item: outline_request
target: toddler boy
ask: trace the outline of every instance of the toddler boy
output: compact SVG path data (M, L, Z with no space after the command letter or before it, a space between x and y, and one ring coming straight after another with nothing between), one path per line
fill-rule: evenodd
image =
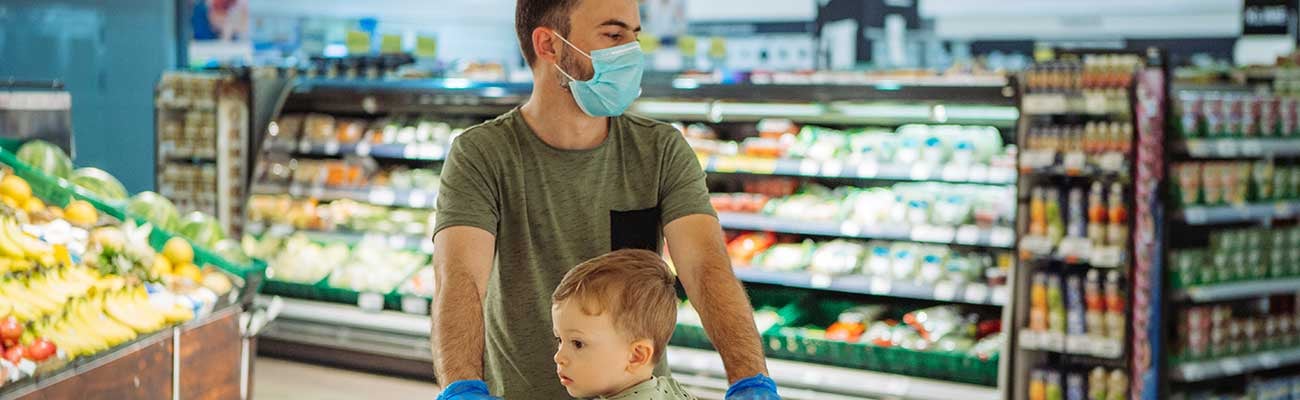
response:
M658 253L642 250L620 250L586 261L569 271L553 294L552 301L553 330L558 346L554 359L559 380L572 397L611 400L695 400L670 376L653 376L654 367L665 359L663 355L676 323L677 301L674 277Z

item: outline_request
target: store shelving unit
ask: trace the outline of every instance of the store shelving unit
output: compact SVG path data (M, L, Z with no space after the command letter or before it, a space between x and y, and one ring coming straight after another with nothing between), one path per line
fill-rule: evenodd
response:
M156 191L176 204L180 212L200 211L215 217L228 232L241 232L244 202L249 189L246 185L251 125L251 85L246 71L205 71L201 72L166 72L155 90L156 146Z
M746 124L765 118L790 118L797 123L867 126L913 123L948 124L984 124L1010 129L1018 118L1013 91L1004 85L965 87L905 86L881 89L869 86L806 85L797 87L752 84L724 85L697 84L678 87L646 85L644 98L634 105L634 111L662 120ZM402 311L428 311L419 307L375 307L374 295L356 295L359 304L332 303L318 298L288 298L282 314L263 336L258 350L340 364L356 358L355 366L428 377L429 343L427 314ZM464 121L488 119L520 103L527 95L527 85L478 83L458 80L400 81L357 81L301 79L289 88L280 114L325 113L345 118L369 118L406 114L437 115ZM753 285L790 288L816 294L851 296L862 299L925 304L960 304L1006 318L1010 287L978 283L923 284L909 280L883 280L861 275L828 276L807 272L775 272L737 265L737 277ZM788 398L885 397L944 399L956 396L993 399L1002 397L1000 388L770 358L769 365ZM859 185L915 181L951 182L1004 187L1015 182L1014 170L1008 168L929 168L854 160L816 162L788 159L756 160L739 157L713 157L700 160L711 176L780 176L844 180ZM947 244L971 251L1006 251L1016 243L1013 229L975 225L946 228L917 225L903 229L836 223L825 224L722 212L722 224L729 229L774 231L813 237L874 239ZM411 145L346 143L327 140L284 142L272 137L265 138L258 159L338 160L361 159L412 166L435 165L445 157L446 143ZM387 186L341 186L254 180L252 193L324 200L342 199L380 206L432 208L437 190L400 190ZM673 346L669 355L671 368L698 387L725 387L725 374L715 352ZM428 238L358 232L315 232L250 223L250 232L265 233L275 230L303 232L317 242L355 243L368 234L404 248L424 248ZM1003 349L1002 368L1010 361Z
M1170 84L1168 113L1173 131L1165 142L1170 152L1163 172L1168 176L1163 207L1169 221L1158 221L1168 232L1164 236L1168 242L1157 278L1165 288L1160 317L1151 322L1163 326L1152 338L1162 342L1159 396L1196 396L1201 393L1240 392L1252 382L1285 377L1300 364L1300 349L1294 329L1276 327L1295 321L1300 290L1300 271L1293 271L1296 262L1286 249L1292 248L1288 233L1296 229L1297 206L1295 183L1283 178L1300 158L1300 140L1294 136L1295 99L1238 84L1207 85ZM1249 181L1213 186L1213 178L1246 173Z
M1084 51L1058 53L1058 59L1035 65L1019 78L1024 90L1020 136L1018 248L1019 263L1014 280L1015 384L1010 399L1042 398L1044 391L1113 398L1143 398L1141 379L1145 379L1151 346L1145 341L1149 318L1137 315L1159 304L1158 292L1151 294L1148 276L1154 251L1150 249L1154 228L1144 222L1153 218L1151 204L1158 204L1152 170L1159 171L1158 149L1147 144L1159 136L1162 113L1151 113L1150 104L1163 104L1161 98L1151 98L1150 87L1162 88L1163 77L1158 56Z

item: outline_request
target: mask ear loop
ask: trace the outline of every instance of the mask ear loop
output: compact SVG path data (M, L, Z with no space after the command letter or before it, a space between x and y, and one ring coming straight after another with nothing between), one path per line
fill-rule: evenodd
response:
M590 55L578 48L562 36L557 34L554 30L551 30L552 35L559 39L572 48L576 51L590 59L592 58ZM562 86L567 88L572 81L578 81L565 71L557 64L553 64L558 71L567 78L568 78L570 82L565 82Z

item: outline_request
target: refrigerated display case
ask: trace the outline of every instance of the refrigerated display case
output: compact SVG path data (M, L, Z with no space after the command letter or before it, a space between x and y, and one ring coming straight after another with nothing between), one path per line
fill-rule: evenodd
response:
M632 112L679 124L699 154L730 240L738 232L770 232L775 246L736 263L736 273L756 298L775 297L783 303L757 304L759 318L780 317L763 332L773 374L790 398L888 396L908 398L999 397L1009 363L999 331L1006 319L1015 232L1012 227L1015 150L1012 133L1018 117L1013 90L1003 81L974 86L710 84L677 79L665 84L648 83ZM452 139L465 128L509 110L528 97L528 85L479 83L453 79L418 81L298 79L260 146L247 215L246 250L270 262L264 295L284 297L284 311L262 336L259 351L428 378L430 356L428 226L437 192L437 169ZM684 316L669 352L670 366L701 390L725 389L725 373L701 328ZM770 212L726 204L746 182L769 196ZM807 252L807 262L770 269L783 260L777 236ZM775 141L791 141L778 155L762 150L765 128L784 129ZM350 270L373 272L381 267L386 279L364 287L346 276ZM854 208L873 204L897 206L898 215L851 215ZM769 192L774 186L835 187L802 194ZM804 213L804 203L840 211L816 219ZM377 260L400 255L416 260L398 269ZM296 262L294 253L320 256L335 263ZM758 140L755 153L719 151L718 147L746 148ZM721 133L710 139L690 134L695 127ZM895 159L891 145L913 154ZM888 265L873 274L869 260ZM779 315L764 306L791 311ZM746 251L734 248L733 261Z

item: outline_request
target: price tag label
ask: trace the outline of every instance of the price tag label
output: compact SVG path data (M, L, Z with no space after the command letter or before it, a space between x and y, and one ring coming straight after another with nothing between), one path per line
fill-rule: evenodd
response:
M1021 163L1024 168L1033 169L1040 169L1049 167L1053 165L1055 161L1055 152L1051 150L1039 150L1035 151L1026 151L1021 156Z
M1274 213L1276 217L1281 218L1288 218L1294 215L1294 206L1290 203L1284 202L1280 202L1275 204L1274 209Z
M1244 372L1245 368L1238 358L1229 358L1221 361L1219 363L1220 368L1228 375L1238 375Z
M330 140L324 144L323 148L324 148L323 152L328 155L335 155L339 154L340 146L339 142L336 140Z
M345 43L349 55L358 55L370 53L371 48L371 38L368 33L363 31L350 30L346 32Z
M386 206L393 206L395 199L395 194L391 189L383 188L375 188L370 191L367 197L368 202L375 205Z
M1068 335L1065 339L1065 349L1067 353L1076 354L1092 354L1092 345L1091 340L1089 337L1082 335Z
M820 166L815 160L805 159L800 162L799 169L799 174L805 176L816 176L820 170Z
M1122 352L1122 345L1119 340L1111 339L1101 339L1093 341L1093 354L1102 358L1118 358Z
M289 188L289 192L292 197L300 197L304 195L303 187L299 184L292 184Z
M1064 350L1064 335L1059 332L1045 332L1043 336L1042 348L1053 351L1060 351Z
M869 288L872 294L881 295L886 295L892 292L892 282L890 279L882 277L871 277Z
M315 198L320 199L325 197L325 188L320 185L313 185L309 192L309 196Z
M910 174L910 179L919 181L930 180L933 173L933 166L926 164L917 164L912 167Z
M982 303L987 300L989 291L987 285L976 283L971 283L966 286L964 296L965 301L973 303Z
M1240 144L1240 152L1245 156L1258 156L1264 154L1264 150L1261 141L1257 140L1243 140Z
M1098 160L1098 166L1102 169L1108 171L1114 171L1118 172L1127 170L1126 160L1121 153L1109 152L1100 156Z
M312 144L306 140L299 142L298 147L298 153L312 153Z
M840 229L840 233L845 236L853 237L857 237L862 234L862 230L861 226L856 223L850 221L846 221L841 224Z
M436 58L437 44L436 38L424 36L417 36L416 41L415 56L421 58Z
M377 293L360 293L357 302L358 307L365 311L372 312L378 312L383 309L384 301L383 296Z
M879 164L873 160L868 160L858 164L857 175L861 178L874 178L878 176L879 172Z
M1096 267L1109 267L1114 268L1120 265L1122 257L1122 248L1115 246L1100 247L1094 251L1090 261L1091 264Z
M417 159L420 155L420 146L413 144L408 144L403 147L402 154L403 158L408 159Z
M396 54L402 52L401 39L401 35L389 34L385 34L381 36L380 47L380 52L386 54Z
M1216 144L1215 148L1218 156L1223 157L1233 157L1237 156L1239 147L1237 142L1234 140L1219 140Z
M414 208L422 208L427 206L428 197L426 193L422 190L414 189L416 190L411 190L408 196L407 203L408 206Z
M1065 154L1063 161L1063 165L1067 173L1067 174L1074 175L1081 173L1086 166L1086 155L1081 152L1070 152Z
M401 302L402 311L407 313L421 315L428 315L429 313L430 300L416 296L403 296Z
M952 182L957 182L966 181L969 176L967 168L956 165L947 165L942 169L941 176L942 180Z
M1207 214L1204 208L1196 207L1191 207L1184 210L1183 214L1187 223L1195 225L1199 224L1203 224L1207 222Z
M1258 355L1257 359L1260 365L1267 369L1274 369L1279 367L1281 363L1277 356L1271 353L1263 353Z
M955 241L959 244L971 245L975 244L979 241L980 231L978 227L971 225L966 225L959 228L956 233Z
M431 160L435 159L439 157L439 152L440 148L433 144L422 144L419 149L419 158L427 160Z
M1196 157L1204 157L1209 155L1209 151L1210 147L1203 141L1199 140L1190 140L1186 142L1186 147L1189 155Z
M821 175L829 177L840 177L843 172L843 162L836 160L831 160L822 163L821 170Z
M832 283L832 278L829 274L821 273L813 273L810 278L810 286L814 288L818 288L822 289L830 287Z
M1106 98L1102 95L1094 93L1089 94L1084 96L1085 104L1085 113L1096 115L1106 114L1108 111L1106 106L1107 104Z
M1062 95L1038 94L1033 95L1027 95L1024 99L1024 103L1023 107L1026 114L1054 114L1066 112L1067 106L1066 98Z
M943 281L935 284L933 296L935 300L942 301L951 301L955 299L958 288L957 285L951 282Z
M355 151L357 155L364 157L368 157L371 151L371 147L370 143L365 141L360 141L355 147Z

